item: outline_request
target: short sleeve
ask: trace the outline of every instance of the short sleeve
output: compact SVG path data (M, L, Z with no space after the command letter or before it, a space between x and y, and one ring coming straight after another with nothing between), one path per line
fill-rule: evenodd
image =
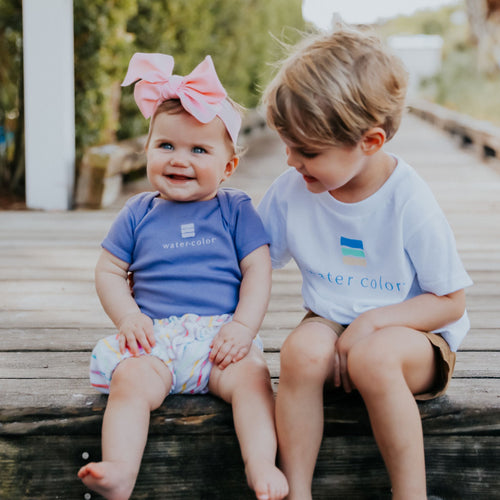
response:
M289 251L287 241L287 231L285 209L279 195L280 193L279 185L281 178L279 178L269 188L258 206L258 212L261 216L264 227L270 239L270 251L273 269L280 268L286 265L290 261L292 257Z
M259 215L254 207L250 198L245 193L241 192L232 198L231 203L233 237L238 258L239 261L261 246L269 244L270 240Z
M435 208L409 237L405 246L408 254L415 268L421 289L441 296L461 289L471 285L472 281L466 271L457 251L455 239L451 228L443 213L435 204Z
M135 230L137 223L149 209L152 201L158 193L148 192L136 195L129 199L123 208L119 212L101 246L115 256L125 262L131 264L135 243Z

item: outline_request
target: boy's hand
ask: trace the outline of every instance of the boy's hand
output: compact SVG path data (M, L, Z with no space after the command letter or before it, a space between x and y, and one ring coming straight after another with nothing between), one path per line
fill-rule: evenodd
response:
M360 315L347 327L338 340L336 344L336 372L334 375L335 386L340 387L341 384L345 391L349 393L354 389L354 385L350 379L347 368L347 357L350 350L354 345L362 339L374 333L375 329L366 316Z
M229 364L238 362L246 356L250 350L255 334L250 328L234 320L223 326L214 338L211 345L211 351L208 359L222 370L226 368Z
M151 353L151 349L155 344L154 333L152 320L142 312L127 314L121 321L119 325L119 346L121 354L125 353L126 348L135 356L139 354L139 347L142 347L147 353Z

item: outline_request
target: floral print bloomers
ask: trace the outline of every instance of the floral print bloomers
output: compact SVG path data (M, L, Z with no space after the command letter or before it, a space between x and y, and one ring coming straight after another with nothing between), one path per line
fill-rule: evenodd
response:
M201 316L194 314L186 314L180 317L174 316L164 319L154 320L154 332L156 343L150 354L162 360L171 371L173 378L173 382L170 394L202 394L208 392L208 383L212 365L208 358L210 353L212 340L223 325L232 320L232 315L228 314L209 316ZM90 380L93 387L108 395L112 374L120 362L133 356L127 349L124 354L120 353L118 343L118 335L112 335L100 340L92 352L90 368ZM262 343L258 337L254 342L262 349ZM141 346L139 355L148 355Z

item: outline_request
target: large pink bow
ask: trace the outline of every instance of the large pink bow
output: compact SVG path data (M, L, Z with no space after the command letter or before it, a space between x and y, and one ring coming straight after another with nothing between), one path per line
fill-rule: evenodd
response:
M136 84L134 90L134 97L139 108L144 117L148 118L153 115L156 109L163 101L173 98L179 98L185 110L202 123L208 123L218 116L222 119L234 143L236 143L238 133L241 123L241 118L239 114L226 99L227 94L216 73L211 57L207 56L190 74L184 77L172 74L174 63L173 56L161 54L135 53L130 61L128 71L121 86L127 86L139 80Z

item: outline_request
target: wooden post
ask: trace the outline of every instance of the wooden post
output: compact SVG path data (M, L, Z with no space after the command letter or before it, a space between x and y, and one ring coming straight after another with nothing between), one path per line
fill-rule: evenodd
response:
M28 208L47 210L69 210L73 203L75 148L74 82L73 31L73 0L23 0L24 83L25 103L26 198Z

